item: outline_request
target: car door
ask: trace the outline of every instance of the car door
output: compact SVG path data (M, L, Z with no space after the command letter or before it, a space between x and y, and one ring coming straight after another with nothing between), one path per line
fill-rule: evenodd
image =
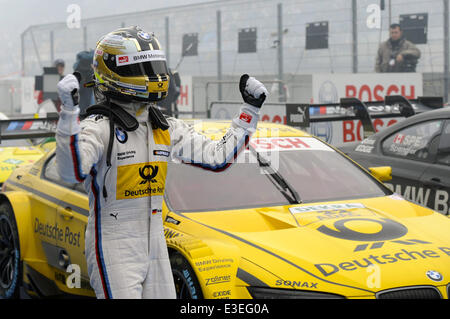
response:
M66 264L71 266L71 268L67 270L68 275L79 271L80 277L79 287L76 287L76 282L72 281L72 288L90 289L85 252L85 234L88 216L89 216L88 199L82 184L77 184L72 192L71 190L64 199L60 201L56 216L56 220L64 230L64 240L59 243L59 246L63 248L67 254Z
M450 120L447 120L440 136L437 150L437 154L435 163L427 167L421 179L424 185L426 185L432 189L432 194L429 207L445 215L450 215Z
M59 236L57 237L55 250L58 256L58 264L53 266L60 270L56 277L62 283L66 285L67 277L76 272L80 274L80 287L73 286L73 288L80 288L89 289L86 260L84 249L84 238L89 211L88 208L88 200L83 188L78 184L68 184L61 179L57 171L56 162L56 156L52 156L47 162L43 174L43 178L64 187L65 192L58 197L59 200L56 209L56 215L55 219L59 229Z
M56 217L59 206L60 199L64 197L72 185L59 183L55 182L54 173L53 169L55 165L54 156L45 161L41 174L37 179L17 176L20 180L20 187L24 188L30 192L31 200L33 227L36 241L40 242L48 264L53 267L60 268L59 264L61 257L61 252L57 244L62 238L64 232ZM15 181L10 182L15 184Z
M381 141L380 147L381 155L375 156L371 162L377 166L392 166L392 181L385 184L398 194L407 199L422 205L430 207L434 189L428 185L423 185L422 181L422 177L429 166L435 162L438 143L444 122L443 120L429 120L410 125L390 134Z

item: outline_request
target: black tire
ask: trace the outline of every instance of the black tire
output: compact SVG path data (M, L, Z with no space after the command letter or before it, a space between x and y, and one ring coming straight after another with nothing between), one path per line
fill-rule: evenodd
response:
M194 272L192 268L188 262L181 254L177 252L173 252L170 256L170 260L175 284L176 291L176 295L177 299L203 299L203 296L200 285Z
M7 202L0 203L0 299L14 299L19 298L20 294L21 278L20 247L17 226L12 208Z

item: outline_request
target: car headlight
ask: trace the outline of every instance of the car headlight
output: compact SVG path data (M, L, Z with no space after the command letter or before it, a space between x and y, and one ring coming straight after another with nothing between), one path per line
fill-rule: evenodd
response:
M344 296L328 293L307 291L288 289L263 288L261 287L247 287L251 295L255 299L345 299Z

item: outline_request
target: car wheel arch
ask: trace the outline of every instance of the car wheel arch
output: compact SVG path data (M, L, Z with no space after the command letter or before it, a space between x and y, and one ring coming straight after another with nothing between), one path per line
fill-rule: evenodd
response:
M7 192L5 193L0 193L0 204L7 203L11 208L16 222L19 240L20 250L21 254L20 255L21 261L23 260L29 250L29 246L31 239L30 237L32 233L31 207L28 195L24 193L20 192Z
M7 200L2 196L0 196L0 221L2 228L2 235L7 237L2 239L2 254L6 253L2 258L3 260L8 259L7 263L2 265L2 269L0 269L2 273L2 281L0 289L0 299L6 298L7 299L15 299L20 297L20 289L22 282L23 271L22 254L19 233L15 215L12 207L8 200ZM12 257L14 259L13 264L10 263ZM5 271L7 272L5 277L3 277ZM14 257L10 254L14 252ZM8 240L12 238L12 244L10 240ZM3 280L10 280L6 282Z
M207 286L208 279L211 275L216 273L213 271L201 271L201 268L205 266L202 262L206 262L208 266L208 260L217 260L232 259L233 261L228 269L228 274L232 277L237 277L240 260L240 249L234 244L211 238L195 238L188 235L184 235L176 238L167 239L167 244L169 252L169 257L178 252L185 259L192 269L200 286L204 298L212 298L213 290L213 286ZM235 280L231 280L229 284L232 290L231 286L235 284Z

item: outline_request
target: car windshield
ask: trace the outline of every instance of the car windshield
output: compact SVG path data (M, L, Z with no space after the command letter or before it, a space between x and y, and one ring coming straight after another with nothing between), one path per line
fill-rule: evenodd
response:
M245 156L245 161L241 158L225 172L217 173L182 164L170 164L168 171L166 194L166 201L171 209L178 212L195 212L284 205L290 205L289 200L278 190L276 186L267 175L262 173L260 165L250 151L246 151L240 156ZM318 148L306 150L291 150L276 152L279 156L276 164L279 173L298 194L303 203L354 199L361 198L385 196L389 191L383 187L365 172L346 158L316 139L311 138L302 140L313 140L323 146Z

